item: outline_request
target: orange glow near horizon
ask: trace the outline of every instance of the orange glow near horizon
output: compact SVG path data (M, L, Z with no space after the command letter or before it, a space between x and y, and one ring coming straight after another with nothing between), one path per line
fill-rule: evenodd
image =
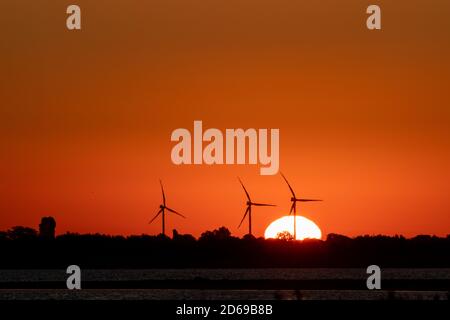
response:
M76 1L82 9L82 30L72 33L65 28L65 6L55 1L9 1L2 5L0 24L2 41L9 46L0 53L0 230L22 225L37 228L42 216L54 216L57 223L57 233L158 234L161 230L160 219L149 225L161 202L159 179L163 180L168 206L187 216L187 220L167 213L166 232L171 235L172 229L199 237L202 232L225 226L236 236L246 235L247 227L237 227L245 211L246 198L237 178L241 178L255 202L274 203L276 208L256 208L252 214L252 229L255 236L263 236L267 226L290 208L290 192L280 175L260 176L259 165L204 165L177 166L171 163L171 132L179 127L192 130L193 120L202 120L205 129L250 128L280 128L280 167L299 197L323 199L320 203L298 203L297 214L311 219L321 228L322 234L337 233L346 235L377 234L413 236L420 234L446 235L450 233L450 44L450 1L379 1L383 11L383 30L371 33L365 26L365 7L357 0L349 0L344 7L335 1L211 1L153 0L149 2L110 0L107 5L93 1Z

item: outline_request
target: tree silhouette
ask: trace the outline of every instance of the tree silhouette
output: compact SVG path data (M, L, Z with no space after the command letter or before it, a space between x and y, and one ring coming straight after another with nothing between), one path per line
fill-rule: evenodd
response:
M280 240L286 241L290 241L294 240L294 239L293 235L289 232L288 231L285 231L281 232L277 233L277 234L276 238Z
M8 238L12 240L32 240L36 238L38 234L36 230L28 227L19 226L15 226L10 229L6 232Z
M231 232L225 227L223 226L219 228L212 231L207 231L201 234L200 238L198 239L201 241L209 241L214 240L212 241L221 240L228 240L232 238L231 236Z
M433 236L421 235L408 239L401 236L367 235L351 238L336 234L329 234L325 241L319 240L294 241L290 232L279 233L278 239L255 238L246 234L242 239L234 237L226 227L204 232L198 240L190 234L180 234L174 229L172 238L161 235L146 235L114 236L99 234L86 234L68 233L56 236L53 241L44 241L33 228L17 226L0 233L0 250L2 254L0 261L0 268L63 268L75 262L88 268L248 268L266 267L366 267L374 263L386 267L421 267L450 268L450 236L442 238Z
M56 220L52 217L43 217L40 224L39 225L39 236L44 239L54 239L55 237Z

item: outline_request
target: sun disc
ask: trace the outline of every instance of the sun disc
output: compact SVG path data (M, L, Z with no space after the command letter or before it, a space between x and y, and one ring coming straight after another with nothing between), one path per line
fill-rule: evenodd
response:
M296 240L313 239L321 239L322 235L320 228L312 221L304 217L300 216L296 216ZM289 232L293 237L294 233L294 216L284 216L274 221L266 228L264 236L266 239L271 238L278 238L279 234L285 232Z

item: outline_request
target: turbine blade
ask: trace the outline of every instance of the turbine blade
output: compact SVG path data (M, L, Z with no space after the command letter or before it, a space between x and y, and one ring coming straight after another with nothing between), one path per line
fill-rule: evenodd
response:
M295 202L293 202L291 208L290 207L290 211L289 215L291 215L294 210L295 204Z
M240 178L238 176L239 181L243 188L245 192L248 199L248 201L252 202L251 201L249 194L246 189Z
M166 207L166 211L167 210L184 218L187 218L185 216L174 210Z
M324 201L320 199L294 199L297 201L304 202L319 201Z
M160 209L154 217L150 220L149 224L151 224L161 213L163 209Z
M251 205L258 206L274 206L272 207L277 206L273 204L269 204L257 203L251 203Z
M162 181L160 180L161 189L163 198L163 204L165 207L166 203L165 195L164 191Z
M242 224L248 213L250 208L250 206L248 206L242 219L238 227L239 228Z
M287 184L294 198L296 197L296 196L291 186L286 178L283 173L280 172L281 175Z

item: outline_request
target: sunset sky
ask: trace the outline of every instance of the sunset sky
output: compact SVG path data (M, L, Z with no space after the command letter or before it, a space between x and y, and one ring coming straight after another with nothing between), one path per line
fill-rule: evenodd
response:
M382 31L369 31L366 27L368 1L207 0L9 1L0 3L0 231L19 224L37 228L41 216L55 216L58 232L96 232L114 234L160 233L160 223L148 224L161 202L159 179L163 179L168 205L189 217L167 216L166 229L199 236L203 231L226 225L237 236L247 233L247 224L237 228L245 209L245 195L236 177L240 176L255 201L276 203L276 208L254 208L254 234L261 237L270 222L288 213L290 193L281 176L261 176L256 165L175 166L171 161L171 132L179 127L193 130L193 120L202 120L204 128L280 128L280 166L299 196L325 199L321 202L300 204L298 213L316 222L325 235L332 232L354 236L362 234L445 235L450 234L450 1L375 1L382 8ZM66 30L66 6L77 3L82 9L82 31Z

